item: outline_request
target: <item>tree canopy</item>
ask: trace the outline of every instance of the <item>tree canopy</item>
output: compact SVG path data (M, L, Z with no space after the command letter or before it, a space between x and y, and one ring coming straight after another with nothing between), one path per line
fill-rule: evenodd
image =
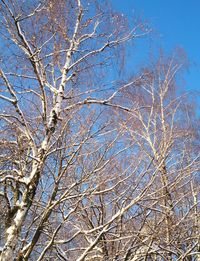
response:
M44 0L40 1L0 0L0 34L1 40L0 63L0 125L1 129L0 146L0 261L20 260L117 261L150 260L200 260L199 223L199 115L195 106L198 100L194 95L180 92L179 76L184 68L184 57L179 51L168 57L161 52L132 73L131 77L118 77L118 73L123 73L123 66L126 62L127 50L134 43L140 44L140 38L147 37L151 32L150 26L138 19L132 24L122 15L113 11L108 1L72 0Z

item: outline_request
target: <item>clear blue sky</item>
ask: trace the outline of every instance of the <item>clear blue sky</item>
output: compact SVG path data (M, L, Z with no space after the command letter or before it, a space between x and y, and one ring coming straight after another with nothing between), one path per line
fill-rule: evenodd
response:
M185 74L186 86L186 90L195 90L200 91L200 0L112 0L114 9L127 15L131 19L136 14L148 21L151 27L156 33L156 37L155 41L157 45L161 47L168 52L179 46L183 48L187 54L190 62L190 70Z

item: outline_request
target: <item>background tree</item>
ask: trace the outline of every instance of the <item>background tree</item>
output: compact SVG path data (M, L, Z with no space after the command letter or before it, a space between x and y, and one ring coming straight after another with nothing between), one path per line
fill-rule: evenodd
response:
M198 181L199 159L199 153L197 148L198 130L196 123L194 125L195 115L190 118L191 113L194 113L194 109L188 102L186 96L178 96L177 73L181 66L181 59L174 56L166 60L161 56L155 65L142 69L143 78L129 89L126 88L125 99L130 99L140 107L146 105L146 108L137 111L126 119L123 124L123 128L128 131L128 139L133 140L139 151L144 155L147 161L152 161L153 166L157 169L157 173L155 181L151 187L151 191L141 204L144 213L146 209L151 210L151 214L145 223L141 232L141 236L142 240L146 239L148 244L144 247L143 240L141 246L142 256L147 256L156 255L156 259L172 260L175 258L179 259L191 260L191 256L195 257L195 252L198 252L199 239L197 225L198 221L194 219L198 211L198 202L197 198L199 182ZM194 189L192 184L196 184Z

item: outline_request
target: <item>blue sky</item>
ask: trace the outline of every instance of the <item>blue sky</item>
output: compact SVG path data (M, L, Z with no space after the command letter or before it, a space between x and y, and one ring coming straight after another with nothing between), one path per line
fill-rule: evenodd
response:
M154 31L155 39L154 45L161 47L168 52L172 51L176 47L180 47L184 49L190 62L189 70L185 74L186 90L195 90L200 91L200 0L112 0L114 9L127 15L131 19L136 14L148 21L151 27Z

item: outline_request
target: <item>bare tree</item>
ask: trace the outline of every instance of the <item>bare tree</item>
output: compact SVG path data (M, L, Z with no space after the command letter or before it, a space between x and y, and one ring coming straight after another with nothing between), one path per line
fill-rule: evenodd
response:
M109 121L102 120L101 109L96 109L95 105L110 106L130 112L129 108L112 102L118 90L110 92L103 87L109 78L109 74L105 75L114 53L121 53L123 45L128 41L147 33L143 24L138 23L131 29L127 31L127 21L117 14L112 14L108 9L104 10L98 2L94 3L89 1L60 1L34 1L25 3L21 1L1 1L1 39L4 46L1 56L1 125L2 129L1 150L1 182L5 223L2 229L6 230L1 239L2 246L1 255L1 260L42 260L47 255L67 260L68 250L73 258L73 251L78 251L80 257L76 260L83 260L96 245L105 232L109 230L111 223L121 216L120 210L103 224L97 224L96 228L89 228L85 225L79 225L79 220L82 212L87 213L87 207L83 205L91 194L99 194L98 190L100 185L95 180L113 159L112 148L119 134L115 134L109 138L114 130L109 130ZM58 234L65 235L63 243L56 238ZM73 240L72 250L68 245ZM101 190L112 190L106 187ZM97 120L100 116L99 127ZM103 96L99 91L104 91ZM90 236L92 231L95 236ZM113 177L109 177L111 183ZM108 138L104 141L108 133ZM110 153L111 157L106 156Z
M191 105L187 100L187 95L177 96L177 72L181 70L181 60L174 56L166 60L161 56L155 65L143 69L143 75L142 80L138 81L130 89L126 89L126 99L130 99L135 102L140 106L146 105L146 108L137 111L125 120L122 127L129 133L129 139L134 141L138 148L146 157L148 161L152 161L153 166L158 170L155 181L151 188L151 192L141 204L142 208L150 210L151 212L150 218L146 220L140 233L142 239L147 241L145 248L142 240L141 249L137 251L139 255L146 256L156 255L156 259L172 260L175 258L179 260L192 260L190 256L196 257L195 253L198 253L199 237L199 232L197 228L199 203L197 197L199 186L197 179L199 168L199 152L194 142L198 137L198 128L194 124L195 117L194 110ZM195 188L192 186L196 183Z

